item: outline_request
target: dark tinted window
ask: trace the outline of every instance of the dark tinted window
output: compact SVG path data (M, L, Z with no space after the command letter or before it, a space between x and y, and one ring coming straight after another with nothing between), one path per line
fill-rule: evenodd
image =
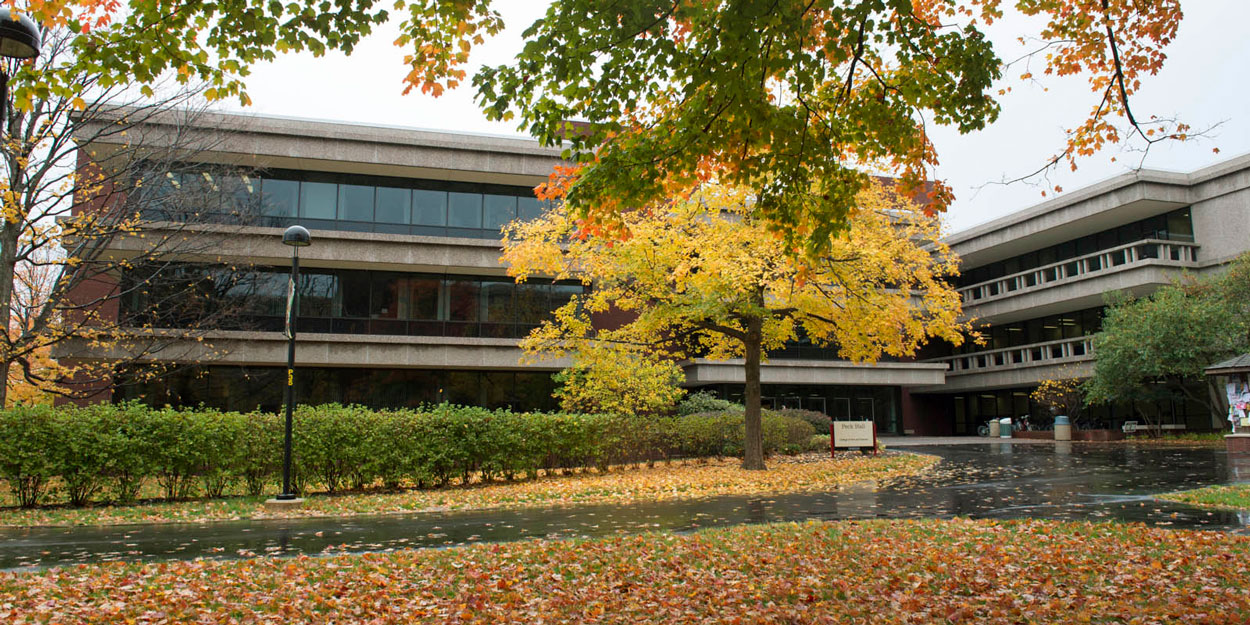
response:
M482 224L482 194L451 192L448 195L448 214L447 225L451 227L466 228L480 228Z
M370 222L374 221L374 187L370 186L345 184L339 186L339 219L353 221Z
M376 221L383 223L404 224L408 223L411 206L412 191L408 189L385 187L378 187L376 191L376 198L375 217Z

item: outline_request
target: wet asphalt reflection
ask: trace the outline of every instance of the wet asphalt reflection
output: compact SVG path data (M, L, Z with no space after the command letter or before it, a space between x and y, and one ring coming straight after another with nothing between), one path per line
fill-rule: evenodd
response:
M1222 448L1083 444L1018 444L991 442L981 444L922 447L914 450L944 459L931 474L878 485L857 485L829 492L757 497L720 497L695 500L517 510L423 513L402 515L74 528L0 529L0 570L117 560L154 561L167 559L222 558L439 548L479 542L496 542L535 538L591 537L651 530L690 531L698 528L781 521L887 518L1032 518L1137 522L1166 527L1205 529L1250 533L1250 513L1217 512L1154 500L1151 495L1221 483L1250 482L1250 457L1229 456ZM893 448L907 449L901 439Z

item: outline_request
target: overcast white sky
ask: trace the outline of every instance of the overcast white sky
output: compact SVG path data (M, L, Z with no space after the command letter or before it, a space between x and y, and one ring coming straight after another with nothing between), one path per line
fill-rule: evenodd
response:
M1250 151L1250 122L1246 114L1250 91L1250 38L1244 35L1245 24L1250 23L1250 3L1245 0L1188 0L1183 4L1186 15L1163 72L1147 81L1133 104L1138 116L1180 117L1198 129L1219 124L1206 139L1153 147L1143 164L1145 168L1189 171ZM396 33L387 29L370 37L349 57L338 54L316 59L309 55L287 55L268 65L257 67L248 81L253 103L249 112L331 120L513 135L519 134L513 124L487 122L474 104L472 86L463 87L435 99L415 92L402 97L403 52L392 45ZM948 230L957 231L1042 202L1041 188L1019 183L1006 186L988 184L1032 172L1062 145L1064 128L1077 124L1096 102L1082 80L1048 82L1049 91L1013 80L1014 92L1001 100L1004 109L998 122L982 132L965 136L943 129L934 133L941 160L938 175L951 182L957 197L947 217ZM546 0L496 0L495 5L504 15L508 30L474 50L473 66L506 63L520 47L520 32L545 11ZM1046 184L1070 190L1125 172L1142 161L1140 153L1105 152L1083 161L1078 171L1057 170ZM1016 58L1023 49L1014 39L1029 30L1027 21L1017 18L994 26L995 41L1003 58Z

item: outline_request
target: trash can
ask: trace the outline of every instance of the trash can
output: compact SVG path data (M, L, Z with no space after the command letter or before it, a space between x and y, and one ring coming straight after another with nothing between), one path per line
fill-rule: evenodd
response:
M996 419L991 419L988 424L989 430L989 437L1000 437L1000 422Z
M1000 438L1012 438L1012 420L1006 417L999 420L1000 430Z
M1055 417L1054 426L1054 440L1059 441L1072 441L1072 431L1069 417L1060 415Z

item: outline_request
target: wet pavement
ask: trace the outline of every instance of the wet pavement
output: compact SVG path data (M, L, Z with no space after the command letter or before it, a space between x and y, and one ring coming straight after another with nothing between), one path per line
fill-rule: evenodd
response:
M761 522L883 518L1032 518L1142 522L1163 527L1213 529L1250 534L1250 514L1212 511L1152 499L1152 495L1222 483L1250 481L1250 458L1228 455L1222 448L1076 443L1020 445L1004 442L918 447L917 452L937 455L944 459L931 474L880 485L858 485L829 492L757 497L719 497L694 500L537 509L431 513L381 516L74 528L0 529L0 570L117 560L149 561L205 557L229 558L430 548L541 537L588 537L653 530L690 531L699 528ZM890 448L907 449L900 438Z

